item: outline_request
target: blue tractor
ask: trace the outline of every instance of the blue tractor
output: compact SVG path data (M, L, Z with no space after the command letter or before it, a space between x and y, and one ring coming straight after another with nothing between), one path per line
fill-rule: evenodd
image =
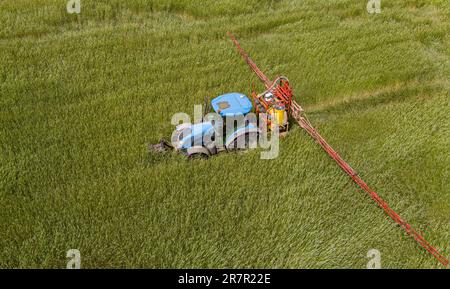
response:
M171 143L162 140L160 144L148 146L150 150L163 150L169 146L191 158L206 158L222 151L226 151L242 149L255 148L260 132L255 117L254 121L250 121L244 117L251 111L253 107L252 103L247 96L241 93L228 93L214 98L211 102L212 107L219 117L219 119L208 119L208 113L203 117L203 121L195 124L185 123L178 125L172 136Z

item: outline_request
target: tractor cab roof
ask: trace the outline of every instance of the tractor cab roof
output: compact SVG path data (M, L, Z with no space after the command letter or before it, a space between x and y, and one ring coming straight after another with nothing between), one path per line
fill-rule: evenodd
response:
M215 112L219 113L223 117L227 116L246 115L253 107L251 102L246 95L239 93L230 93L222 95L215 98L211 101L212 106Z

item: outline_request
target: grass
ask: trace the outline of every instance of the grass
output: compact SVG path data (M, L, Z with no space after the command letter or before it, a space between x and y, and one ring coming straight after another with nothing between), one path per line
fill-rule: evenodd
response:
M450 12L446 1L382 1L382 14L369 15L363 1L256 1L251 0L201 1L162 0L154 1L82 1L81 15L67 15L64 1L40 0L36 1L4 0L0 5L0 268L65 268L67 249L78 248L81 253L82 267L219 268L366 268L368 250L375 248L381 251L382 268L443 268L435 259L404 234L335 164L297 125L280 144L280 156L274 160L259 160L259 150L241 154L221 154L206 161L188 161L176 154L157 156L147 154L146 145L172 134L171 116L177 112L193 113L193 104L201 104L204 96L212 97L230 91L250 92L251 83L257 81L226 36L226 31L233 31L260 68L271 77L281 73L288 76L295 89L295 99L304 106L310 120L371 187L448 258L450 251L450 206L448 149L449 139Z

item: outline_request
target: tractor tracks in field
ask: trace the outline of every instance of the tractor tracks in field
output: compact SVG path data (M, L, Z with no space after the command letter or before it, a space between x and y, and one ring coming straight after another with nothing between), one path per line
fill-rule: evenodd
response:
M314 104L305 106L305 111L312 113L319 113L325 111L340 111L353 106L363 106L367 108L373 107L375 105L384 104L404 100L413 96L425 89L431 89L432 91L441 89L444 90L448 84L444 81L440 80L434 80L423 82L418 81L420 80L410 80L412 81L401 82L397 82L390 85L384 86L374 90L366 91L347 96L338 97Z

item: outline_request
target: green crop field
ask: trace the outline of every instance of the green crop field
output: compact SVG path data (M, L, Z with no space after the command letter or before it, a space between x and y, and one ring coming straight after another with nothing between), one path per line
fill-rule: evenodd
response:
M260 68L271 78L281 74L287 76L294 88L295 100L302 105L309 119L322 135L381 197L446 257L450 257L449 123L450 107L450 9L447 0L381 0L381 13L368 14L365 1L227 0L223 1L163 0L98 1L82 0L80 13L68 14L65 0L0 0L0 268L66 268L68 249L80 250L82 268L135 268L367 268L369 249L380 250L382 268L445 268L408 236L350 179L298 125L293 125L288 135L280 141L280 155L272 160L259 159L263 148L241 153L222 153L207 160L188 160L177 153L149 154L146 146L172 134L171 116L180 111L193 115L194 105L203 103L203 98L236 91L250 95L252 82L260 92L264 88L239 55L225 32L232 31Z

